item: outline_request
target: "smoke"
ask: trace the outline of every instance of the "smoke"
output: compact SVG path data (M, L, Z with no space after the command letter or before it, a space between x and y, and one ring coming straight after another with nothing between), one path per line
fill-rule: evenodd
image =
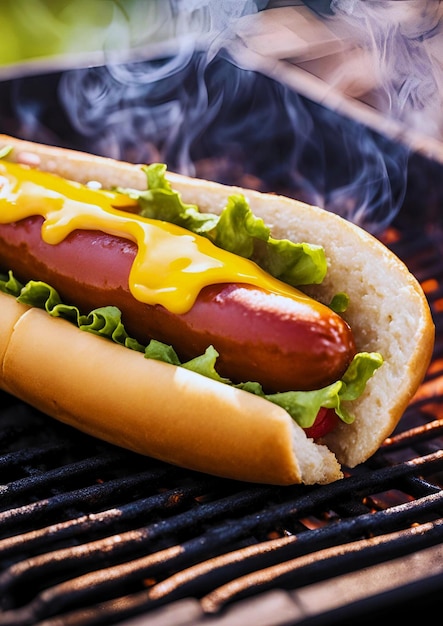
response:
M272 2L225 0L163 0L156 2L133 1L125 30L119 27L124 54L108 50L105 63L61 72L57 87L57 99L82 148L94 153L134 162L164 161L171 171L288 195L333 211L377 234L395 218L404 200L410 147L328 102L294 88L282 67L292 57L300 61L298 69L318 58L329 61L347 57L346 69L354 68L348 53L364 52L365 67L355 80L343 75L343 64L329 69L327 89L344 83L390 119L434 136L443 134L440 111L442 80L436 35L441 31L440 2L331 0L331 2ZM36 107L18 98L17 103L24 125L21 134L37 132L31 116ZM307 32L312 31L318 39L305 42ZM371 85L370 95L361 87Z
M331 21L352 37L356 44L370 53L371 69L376 78L378 95L376 106L394 119L430 136L443 137L443 120L441 114L443 87L443 53L441 44L443 7L439 0L392 0L388 1L374 0L363 2L355 0L331 0L331 9L334 16Z
M170 0L153 3L156 9L152 14L152 4L140 3L136 10L138 23L146 23L148 30L143 33L142 44L135 48L133 54L138 60L122 64L121 58L112 53L105 65L64 73L60 86L60 98L75 129L90 140L91 151L108 156L141 162L161 159L183 174L195 175L195 167L189 152L195 136L203 132L230 97L234 97L238 87L233 84L231 96L224 93L217 94L210 103L205 75L208 67L234 36L231 26L241 17L258 11L263 2L251 0L239 3L235 0L195 0L189 1Z

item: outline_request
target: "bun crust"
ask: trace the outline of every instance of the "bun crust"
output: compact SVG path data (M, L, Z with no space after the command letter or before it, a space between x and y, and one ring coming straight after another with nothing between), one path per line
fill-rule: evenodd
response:
M420 285L405 265L376 238L336 215L291 199L232 187L170 173L166 177L185 202L197 204L202 211L220 213L231 193L244 193L255 215L264 219L273 236L323 245L330 266L323 285L304 289L326 305L337 292L344 291L350 296L350 305L344 316L353 329L358 351L380 351L385 362L368 383L363 396L350 407L357 420L351 425L342 424L325 438L322 446L312 442L284 410L262 399L179 368L154 361L78 329L39 310L28 310L9 296L0 293L0 340L1 386L51 416L111 442L178 465L236 479L277 484L330 482L342 477L339 464L353 467L369 458L392 432L424 377L432 355L435 329L428 304ZM0 135L0 147L12 145L11 160L27 161L29 155L39 158L39 168L84 183L94 180L111 189L117 185L145 189L147 180L140 167L100 157L36 144ZM28 347L32 337L32 361Z

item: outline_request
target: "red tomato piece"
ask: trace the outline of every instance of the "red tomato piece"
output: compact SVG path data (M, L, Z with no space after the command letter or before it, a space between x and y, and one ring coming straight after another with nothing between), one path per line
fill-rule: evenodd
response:
M334 429L338 423L340 418L339 418L334 409L329 409L322 407L319 411L317 415L316 419L314 423L311 427L304 429L307 436L314 439L318 439Z

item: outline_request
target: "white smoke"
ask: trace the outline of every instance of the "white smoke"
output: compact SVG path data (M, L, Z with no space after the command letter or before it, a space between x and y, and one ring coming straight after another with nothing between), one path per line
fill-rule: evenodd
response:
M259 0L248 0L241 2L234 0L161 0L156 2L137 2L132 7L131 20L128 26L132 33L126 39L131 48L123 54L114 51L108 54L105 65L64 73L60 87L60 97L75 129L80 133L91 138L91 151L113 157L137 161L168 160L170 152L174 150L174 167L181 172L191 175L195 173L193 162L189 155L189 146L195 135L201 132L222 106L221 97L209 106L204 74L206 67L235 36L232 27L240 17L256 13L263 3ZM192 63L196 77L190 90L180 83L186 79ZM198 52L201 56L196 64L194 59ZM121 62L126 57L130 62Z
M330 22L340 27L360 46L370 52L372 63L371 70L377 79L377 106L381 111L413 128L430 136L443 138L443 119L441 113L443 101L443 43L442 39L443 21L443 6L439 0L371 0L367 1L355 0L331 0L331 9L335 15Z

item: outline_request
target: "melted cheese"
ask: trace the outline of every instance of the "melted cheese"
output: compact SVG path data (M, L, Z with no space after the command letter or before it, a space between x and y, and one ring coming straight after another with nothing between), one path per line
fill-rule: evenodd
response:
M41 236L46 243L56 245L75 230L83 229L100 231L130 240L137 244L138 251L129 276L129 289L135 298L145 303L162 305L174 313L184 313L191 308L201 289L207 285L225 283L244 283L260 287L272 292L300 300L309 299L304 294L272 277L251 261L217 247L207 239L178 226L161 221L145 218L124 210L137 204L126 196L115 192L92 189L78 183L66 180L54 175L3 161L0 165L0 224L12 223L28 217L39 215L44 218Z

